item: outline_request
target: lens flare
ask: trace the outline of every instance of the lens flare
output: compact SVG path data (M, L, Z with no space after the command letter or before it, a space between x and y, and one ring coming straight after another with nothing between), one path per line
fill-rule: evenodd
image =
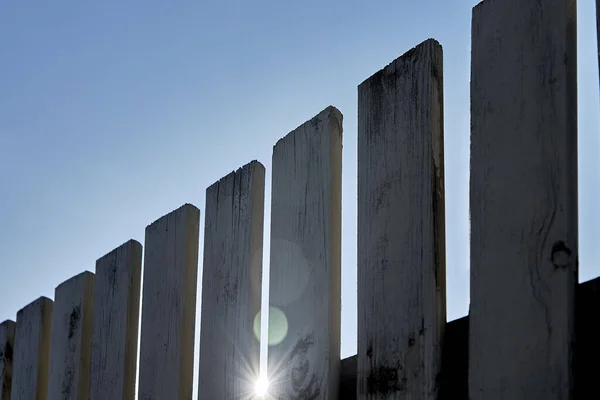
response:
M286 337L288 332L288 322L284 312L277 307L271 306L269 309L269 313L267 331L267 342L269 346L280 344ZM253 329L256 339L260 341L261 337L262 319L260 310L254 318Z
M262 398L267 395L268 391L268 382L266 378L261 377L256 381L255 386L255 394L260 398Z

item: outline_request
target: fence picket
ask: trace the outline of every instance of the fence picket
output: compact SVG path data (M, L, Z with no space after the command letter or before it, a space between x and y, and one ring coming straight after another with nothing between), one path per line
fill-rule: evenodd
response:
M335 399L338 393L341 309L341 165L342 143L342 115L335 107L329 107L276 143L273 152L273 158L270 263L270 298L268 371L272 386L269 394L286 398Z
M472 10L471 99L471 167L470 171L471 249L469 376L469 399L569 399L573 392L574 294L578 279L577 140L576 1L567 0L510 0L502 1L486 0Z
M210 186L206 192L202 302L198 395L198 399L244 399L253 394L255 382L259 374L260 336L255 335L253 325L261 307L261 293L264 209L265 170L261 163L253 161Z
M158 399L189 400L192 396L196 295L198 260L199 230L200 211L192 205L187 204L162 217L147 227L145 233L144 275L143 282L141 334L138 399Z
M140 288L142 252L142 245L134 240L130 240L97 260L94 294L94 308L90 371L90 400L133 400L135 395L139 318Z
M0 324L0 400L10 400L11 395L12 373L13 353L15 329L16 325L14 321L6 320Z
M446 320L443 124L443 72L442 47L431 38L406 53L359 85L358 138L358 339L357 391L359 399L436 399L438 387L436 382L441 365L441 343Z
M48 391L48 376L50 341L53 301L45 297L40 297L17 312L13 358L13 377L11 395L11 400L46 400Z
M69 279L58 286L55 291L55 295L52 318L49 378L48 387L48 400L88 399L89 393L89 373L93 306L94 274L86 271Z

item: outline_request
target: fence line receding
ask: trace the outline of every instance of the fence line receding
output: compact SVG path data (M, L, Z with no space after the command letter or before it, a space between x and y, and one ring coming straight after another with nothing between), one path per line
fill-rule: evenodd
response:
M434 39L425 40L358 85L357 216L357 240L358 354L340 361L342 197L342 112L330 105L286 135L272 147L269 313L267 368L270 385L265 396L254 389L260 373L261 307L266 170L255 160L224 176L207 188L202 260L199 271L200 209L187 203L146 227L144 245L132 239L97 260L94 271L77 275L57 287L54 301L41 297L19 310L14 321L0 323L0 400L66 399L117 400L142 400L190 400L193 392L194 349L199 345L198 399L342 400L367 399L461 400L472 399L600 399L596 365L600 355L600 278L578 285L577 81L576 0L486 0L473 8L471 41L470 220L470 315L447 323L446 314L445 215L453 211L445 208L443 66L442 46ZM194 343L197 293L202 293L200 344ZM201 292L197 286L199 272L203 276ZM468 132L447 132L451 138Z

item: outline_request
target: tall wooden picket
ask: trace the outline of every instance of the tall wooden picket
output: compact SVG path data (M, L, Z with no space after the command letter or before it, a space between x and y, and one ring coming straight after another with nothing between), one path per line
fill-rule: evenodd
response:
M48 389L48 400L88 399L89 393L89 373L92 324L94 280L94 274L86 271L62 283L56 288L52 319L49 378Z
M11 395L12 373L13 352L15 329L16 325L14 321L6 320L0 324L0 400L10 400Z
M265 172L263 164L253 161L210 186L206 192L202 302L198 394L198 399L249 399L254 391L256 381L259 376L260 340L252 327L261 307L261 293L264 211Z
M572 0L510 0L504 1L486 0L473 9L471 75L471 170L470 197L471 219L471 287L469 367L469 399L570 399L573 389L574 294L578 278L577 99L576 50L576 2Z
M358 134L358 346L357 387L359 399L437 399L437 381L441 365L441 343L446 320L443 124L443 76L442 47L434 40L430 39L411 50L359 85Z
M94 310L90 373L90 400L110 400L114 399L133 400L135 395L138 340L142 245L134 240L130 240L96 261L94 295Z
M47 399L48 387L49 357L53 301L45 297L41 297L19 310L17 315L14 344L13 361L13 375L11 395L11 400L43 400Z
M191 204L187 204L147 226L145 234L144 273L143 282L142 311L139 376L138 399L158 399L189 400L192 396L194 340L199 234L199 210Z
M338 391L339 369L341 294L340 282L341 246L341 165L342 143L342 115L335 107L329 107L276 143L273 152L273 158L270 263L270 298L268 374L272 383L269 394L277 398L336 399Z

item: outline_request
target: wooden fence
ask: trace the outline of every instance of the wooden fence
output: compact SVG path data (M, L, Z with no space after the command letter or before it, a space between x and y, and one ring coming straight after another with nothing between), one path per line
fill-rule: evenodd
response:
M273 149L270 267L269 399L545 399L600 398L597 380L600 355L600 279L578 285L576 5L574 0L487 0L472 9L470 218L471 222L471 300L469 316L446 323L443 83L443 47L432 38L421 43L358 85L358 355L340 361L342 113L330 106L277 142ZM115 400L139 398L144 400L191 399L201 211L189 203L147 226L144 247L133 239L97 260L95 272L84 272L57 286L54 301L41 297L17 312L16 320L0 324L0 400L65 399ZM259 371L259 331L263 250L265 168L254 160L210 186L206 192L200 349L198 379L199 399L253 399Z

